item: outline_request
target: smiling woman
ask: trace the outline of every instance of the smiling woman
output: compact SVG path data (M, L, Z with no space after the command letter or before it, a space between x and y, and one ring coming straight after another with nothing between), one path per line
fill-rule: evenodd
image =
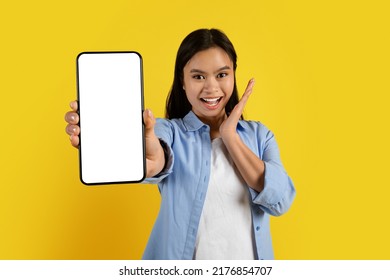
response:
M144 112L147 177L144 183L157 183L162 197L160 211L144 253L143 259L270 259L274 257L271 241L269 219L270 215L279 216L288 210L295 196L295 187L281 164L278 148L272 133L261 123L242 120L242 113L254 85L254 79L250 80L242 97L239 101L235 79L236 61L237 57L233 46L225 34L218 30L199 29L186 36L177 53L174 82L167 100L166 119L155 119L150 109ZM72 144L77 147L79 127L72 136ZM77 114L74 109L66 115ZM72 125L77 127L77 122L73 120Z
M156 150L157 137L164 151L164 163L157 165L165 167L152 175L144 182L158 183L162 198L160 212L144 254L144 259L273 259L273 252L270 234L269 215L279 216L288 210L295 196L295 189L281 163L277 145L271 132L259 122L242 121L242 113L254 85L254 79L250 80L240 101L238 97L235 76L237 55L232 44L225 34L218 30L199 29L193 32L184 39L177 53L174 79L172 88L167 100L166 115L168 119L158 119L156 125L146 115L145 122L146 126L147 154L149 149Z

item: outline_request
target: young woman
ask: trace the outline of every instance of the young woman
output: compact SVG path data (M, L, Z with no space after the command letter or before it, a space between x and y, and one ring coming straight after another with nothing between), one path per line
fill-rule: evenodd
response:
M177 53L173 85L167 99L166 110L166 119L155 119L150 109L144 111L147 170L147 178L144 183L157 183L162 197L160 211L144 253L143 259L274 259L269 220L270 215L279 216L288 210L295 196L295 189L280 160L278 148L272 132L259 122L243 120L242 113L254 85L254 79L250 80L241 99L238 98L235 75L237 57L233 45L223 32L215 29L200 29L189 34L183 41ZM72 111L68 112L65 117L68 123L66 130L70 137L73 146L78 147L80 130L78 126L77 101L71 103Z

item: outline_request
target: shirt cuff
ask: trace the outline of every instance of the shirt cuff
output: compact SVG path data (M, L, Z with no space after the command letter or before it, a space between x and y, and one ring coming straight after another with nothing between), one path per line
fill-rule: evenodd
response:
M153 177L149 178L146 178L142 183L156 184L158 183L170 174L172 173L174 158L173 152L171 148L164 140L160 139L159 140L164 152L165 162L164 168L163 168L161 172Z
M260 208L267 213L274 216L279 216L286 212L289 208L295 196L295 189L291 180L282 167L271 163L265 162L265 175L264 186L263 190L259 193L252 189L250 189L252 199L253 203L258 204Z

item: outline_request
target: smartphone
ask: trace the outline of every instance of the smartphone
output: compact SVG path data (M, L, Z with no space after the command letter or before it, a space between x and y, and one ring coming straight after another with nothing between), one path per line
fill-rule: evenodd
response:
M144 109L143 100L143 77L142 56L136 52L130 51L128 52L82 52L77 57L77 86L79 107L80 127L80 145L79 149L80 177L81 182L87 185L125 183L136 183L142 181L145 177L145 155L144 128L142 114Z

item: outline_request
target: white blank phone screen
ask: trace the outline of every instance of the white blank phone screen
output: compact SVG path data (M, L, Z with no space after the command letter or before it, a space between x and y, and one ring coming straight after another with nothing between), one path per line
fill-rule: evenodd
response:
M77 60L78 72L78 89L80 124L80 180L86 184L99 184L137 182L143 180L145 172L143 129L142 115L143 107L142 62L140 55L134 52L114 52L112 53L83 53L79 55Z

